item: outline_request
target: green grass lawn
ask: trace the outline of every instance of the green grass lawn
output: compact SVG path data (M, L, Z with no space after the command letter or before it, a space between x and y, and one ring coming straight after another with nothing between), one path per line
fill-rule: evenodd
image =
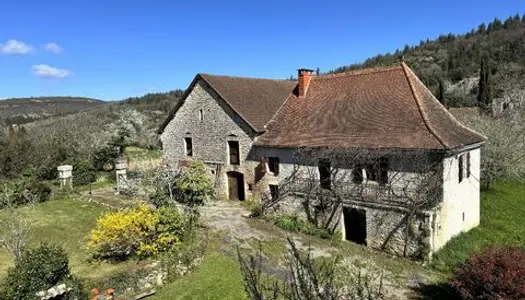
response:
M473 251L478 251L490 245L514 245L525 246L525 184L509 182L495 182L493 190L482 192L481 201L481 219L480 226L451 240L442 250L438 252L432 263L432 267L442 272L449 273Z
M86 239L93 227L95 226L97 217L108 210L99 204L85 202L64 198L50 200L46 202L38 204L33 207L23 207L18 209L23 213L30 216L33 221L33 227L30 242L30 246L38 245L41 242L46 242L62 246L67 251L72 272L83 278L94 280L101 279L126 270L134 266L136 262L130 262L115 264L100 262L88 262L89 256L85 249ZM12 266L12 257L3 247L0 251L0 278L5 276L8 267Z
M212 299L220 299L237 300L246 299L246 295L243 288L241 275L238 263L232 258L219 252L212 252L207 254L201 266L193 272L177 280L161 289L151 300L172 300L193 299L197 300Z

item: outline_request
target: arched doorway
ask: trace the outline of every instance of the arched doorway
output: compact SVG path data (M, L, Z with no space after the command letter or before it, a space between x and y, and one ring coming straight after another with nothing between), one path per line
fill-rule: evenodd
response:
M231 200L238 200L242 201L245 200L244 182L244 178L243 174L238 172L233 171L231 172L227 172L228 182L228 198Z

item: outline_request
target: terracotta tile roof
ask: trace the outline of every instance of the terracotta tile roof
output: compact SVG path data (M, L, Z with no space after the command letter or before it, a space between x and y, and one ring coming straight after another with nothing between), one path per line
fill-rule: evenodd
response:
M297 98L294 94L290 95L282 107L266 126L267 131L256 139L255 145L277 147L324 146L382 148L410 148L443 150L452 149L485 141L485 137L463 126L443 107L407 66L403 62L401 66L313 77L305 98Z
M258 132L263 132L265 124L269 122L295 88L298 83L295 81L237 77L212 75L206 74L199 74L199 76L207 82L232 108L235 111Z

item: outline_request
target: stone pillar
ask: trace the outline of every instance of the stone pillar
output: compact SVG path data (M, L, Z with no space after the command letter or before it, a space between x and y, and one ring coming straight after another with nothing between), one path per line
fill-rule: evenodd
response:
M59 172L58 176L62 188L67 187L72 187L72 180L73 176L72 175L72 171L73 167L70 165L64 165L57 167L58 172Z
M125 158L121 157L120 157L115 160L116 179L117 183L117 193L120 193L121 188L122 188L126 186L127 178L126 168L127 169Z

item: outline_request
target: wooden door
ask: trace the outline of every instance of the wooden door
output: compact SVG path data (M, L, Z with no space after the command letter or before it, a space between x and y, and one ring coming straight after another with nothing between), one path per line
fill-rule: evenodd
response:
M241 200L241 201L245 200L244 181L244 177L242 173L236 172L227 172L228 180L228 196L229 200Z
M227 173L228 177L228 190L229 200L237 200L239 199L238 190L238 177L236 172L229 172Z

